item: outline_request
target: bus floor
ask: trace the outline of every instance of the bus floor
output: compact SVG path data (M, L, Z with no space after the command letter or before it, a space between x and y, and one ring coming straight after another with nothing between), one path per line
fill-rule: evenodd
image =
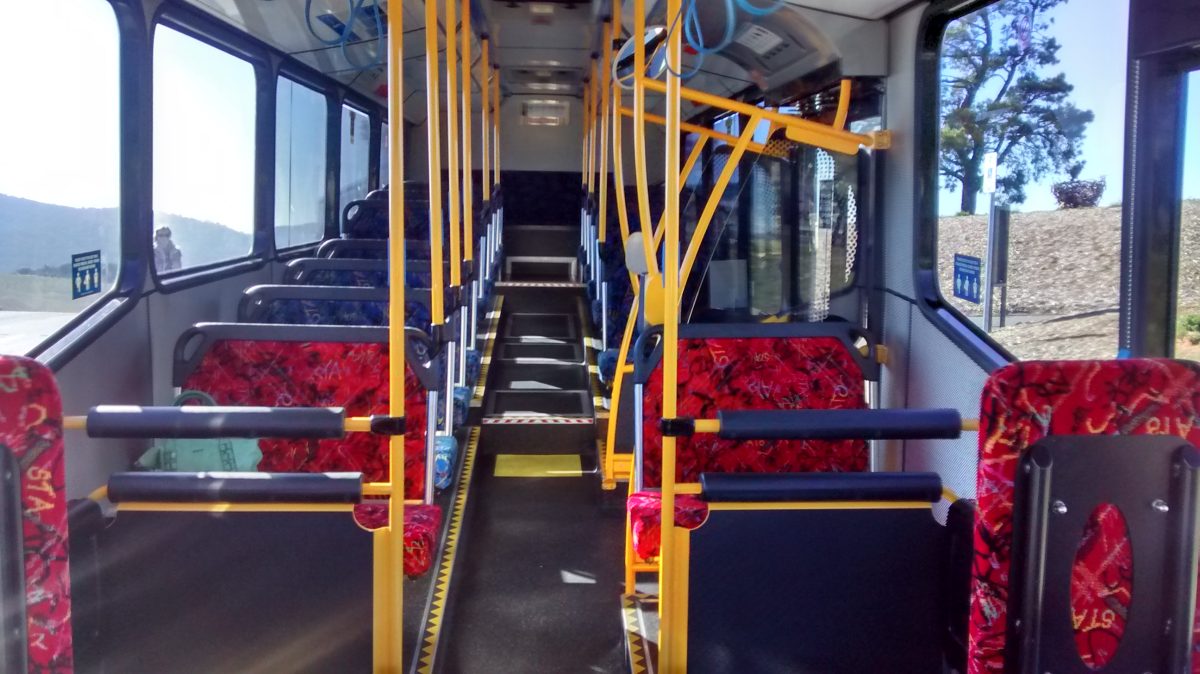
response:
M484 416L474 471L435 670L456 673L613 672L624 667L622 622L611 608L622 587L623 509L601 505L610 501L600 489L589 373L582 324L583 290L570 287L500 287L505 300L483 408Z

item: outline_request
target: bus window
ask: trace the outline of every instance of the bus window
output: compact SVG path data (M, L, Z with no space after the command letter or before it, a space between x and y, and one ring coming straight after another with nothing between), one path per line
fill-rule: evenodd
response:
M1185 110L1184 153L1182 191L1182 204L1179 265L1177 287L1177 321L1175 353L1177 357L1200 360L1200 70L1190 72L1187 78Z
M317 241L323 238L325 230L326 125L328 101L323 94L281 76L277 84L275 219L275 242L278 249Z
M1130 0L1001 0L949 23L941 42L940 132L937 249L938 278L942 297L968 319L987 330L996 342L1021 359L1111 358L1117 356L1124 154L1126 50ZM1009 208L1007 237L1002 226L991 228L995 264L988 265L989 213L992 204ZM984 319L990 265L994 273L990 319ZM989 181L989 154L998 167Z
M387 186L389 181L390 161L390 144L389 125L385 121L381 126L380 150L379 165L379 185L382 187Z
M0 353L26 354L103 296L116 282L121 254L119 243L119 103L118 29L110 4L101 0L50 0L38 7L54 17L54 48L47 50L43 32L15 30L0 43L0 88L11 97L0 108L0 257ZM69 86L60 78L46 76L50 73L69 73ZM40 67L29 66L30 56L36 54Z
M253 66L242 59L161 24L155 28L153 96L154 190L154 266L159 274L244 257L252 250L254 219L256 81Z
M370 137L370 124L368 115L348 105L343 105L341 121L340 177L340 202L342 210L350 202L364 198L368 192Z

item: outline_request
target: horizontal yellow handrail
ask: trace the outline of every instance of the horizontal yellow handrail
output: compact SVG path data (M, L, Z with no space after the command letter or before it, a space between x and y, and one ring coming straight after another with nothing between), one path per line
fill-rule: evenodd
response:
M723 141L731 145L737 142L737 137L729 134L696 124L681 122L681 130L691 133L695 133L711 139ZM747 145L747 150L760 154L777 157L784 157L783 153L773 151L766 145L754 142ZM651 122L660 125L665 125L666 121L664 117L647 112L644 116L647 122ZM620 113L624 116L632 118L634 114L634 110L621 106Z

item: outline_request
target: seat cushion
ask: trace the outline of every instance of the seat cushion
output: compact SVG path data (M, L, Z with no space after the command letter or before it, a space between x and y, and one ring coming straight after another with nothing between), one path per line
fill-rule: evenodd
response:
M30 672L50 672L68 674L73 670L70 573L68 559L68 534L61 399L52 373L41 364L28 358L0 356L0 446L10 452L20 469L25 585L25 608Z
M441 509L435 505L406 505L404 509L404 554L403 565L405 576L417 577L425 573L431 568L436 551L441 519ZM388 506L384 503L359 505L355 507L354 516L359 525L370 530L380 529L387 525Z
M638 492L628 497L627 506L630 518L634 551L640 559L649 559L658 556L661 540L661 511L662 505L661 492ZM708 509L706 503L694 495L676 494L674 508L676 525L690 530L699 527L707 517Z
M983 389L979 435L978 514L975 525L968 654L968 674L1003 673L1012 542L1014 477L1021 453L1041 439L1053 435L1113 435L1172 434L1200 446L1200 427L1194 423L1200 409L1200 365L1182 361L1133 359L1113 361L1024 362L1011 364L993 373ZM1124 630L1126 611L1130 604L1131 554L1121 519L1100 508L1083 535L1073 577L1072 613L1081 618L1074 627L1076 645L1085 664L1097 670L1109 662ZM1200 658L1195 658L1191 671L1200 674Z
M832 337L785 337L781 338L736 338L680 339L679 344L679 385L678 416L699 419L714 419L720 410L826 409L862 409L866 407L862 370L842 342ZM677 439L677 481L697 482L701 473L852 471L866 470L868 460L867 442L860 440L830 441L772 440L733 441L721 439L714 434L698 434ZM645 447L645 484L653 488L661 484L662 369L660 364L646 382L643 427Z

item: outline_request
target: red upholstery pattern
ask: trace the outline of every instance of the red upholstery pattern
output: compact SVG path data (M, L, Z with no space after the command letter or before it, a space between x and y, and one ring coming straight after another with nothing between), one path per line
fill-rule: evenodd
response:
M24 556L29 672L63 674L73 672L70 579L67 546L68 535L61 400L52 373L34 360L19 357L0 356L0 445L10 451L19 467L23 516Z
M650 559L658 555L661 541L661 494L657 492L639 492L630 496L627 502L627 506L630 517L634 550L640 559ZM690 530L698 527L707 519L708 510L706 502L693 495L680 494L676 495L674 507L676 525Z
M309 406L340 406L351 416L386 414L388 407L388 345L369 343L303 342L227 340L214 343L182 387L207 392L221 405ZM384 481L387 474L387 437L354 432L341 439L307 440L260 439L259 443L263 456L259 470L274 472L360 471L366 481ZM424 494L426 414L425 391L411 368L406 368L405 498L421 498Z
M1013 485L1020 452L1049 435L1091 434L1133 435L1144 434L1174 434L1200 445L1200 426L1195 426L1200 400L1200 365L1180 361L1131 359L1114 361L1025 362L1011 364L991 374L982 394L977 494L978 510L974 541L975 554L969 630L968 674L1003 673L1012 531ZM1077 643L1083 660L1095 666L1108 662L1123 630L1128 601L1130 563L1128 545L1111 515L1101 516L1099 525L1085 537L1072 576L1077 589L1072 599ZM1193 672L1200 674L1200 657L1193 661Z
M844 345L835 338L798 337L794 338L752 338L680 339L679 344L679 417L714 418L719 410L822 409L865 409L863 373ZM677 445L677 480L695 483L703 472L764 472L861 471L867 469L867 442L859 440L838 441L724 440L711 433L679 438ZM657 421L662 418L662 378L661 365L651 376L644 390L644 474L647 487L661 484L661 437Z
M441 518L441 509L435 505L407 505L404 509L404 556L403 563L404 573L410 577L417 577L427 572L432 567ZM354 513L356 521L364 528L373 530L385 527L387 523L388 508L386 504L363 504L356 507Z

